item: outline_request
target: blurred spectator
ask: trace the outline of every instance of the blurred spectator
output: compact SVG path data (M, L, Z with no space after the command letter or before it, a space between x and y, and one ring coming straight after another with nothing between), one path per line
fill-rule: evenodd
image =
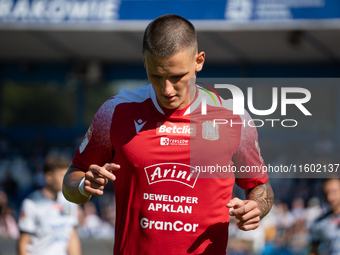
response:
M7 238L17 239L19 236L19 230L17 224L13 215L12 214L12 210L8 206L8 198L5 192L1 191L0 192L0 237Z
M287 204L283 202L279 201L275 201L275 206L273 211L273 215L275 215L276 236L275 239L274 247L275 253L271 253L274 254L291 254L291 252L289 252L289 242L291 235L291 229L294 223L294 219L291 213Z
M99 236L101 225L102 222L98 214L96 206L92 201L87 202L89 203L84 204L84 223L82 226L83 230L88 232L89 236L95 238Z
M63 158L50 156L46 158L44 169L46 186L41 189L35 191L31 194L23 201L20 213L19 222L19 227L21 232L18 244L19 255L33 254L66 255L81 255L80 243L76 229L78 223L77 216L77 205L66 201L61 192L63 178L71 162Z
M295 197L292 203L291 213L293 217L294 221L294 222L299 221L300 221L304 220L305 214L305 209L304 200L302 198L298 197L296 199Z
M18 185L18 189L23 190L24 190L33 186L33 182L31 173L26 160L24 159L22 155L18 154L12 160L10 166L8 170L8 174L13 178Z
M289 244L289 248L293 255L302 255L306 254L306 250L308 245L309 239L308 231L307 230L304 217L299 217L301 218L296 218L294 225L292 227L290 239Z
M105 223L107 226L107 227L111 233L112 234L107 236L106 239L110 239L114 237L115 222L116 218L115 211L116 213L115 206L116 205L107 205L102 208L102 216L101 214L102 219Z
M325 180L324 185L324 191L326 199L330 207L329 211L316 220L311 230L311 237L312 245L310 255L324 254L331 255L340 254L340 179L335 178Z
M90 201L85 204L84 205L84 215L83 224L82 224L80 229L79 229L83 237L99 239L113 239L113 226L108 222L101 219L98 214L97 209L95 205L92 201Z
M77 229L80 239L84 239L92 237L89 230L85 224L85 214L84 210L82 206L79 206L78 211L78 218L79 224Z
M277 207L276 214L276 223L278 230L283 229L283 230L291 227L294 223L294 218L289 210L289 208L287 204L282 202L276 202L276 209Z
M306 226L309 230L314 221L322 214L322 210L321 206L320 201L317 197L312 197L308 202L307 207L305 211Z

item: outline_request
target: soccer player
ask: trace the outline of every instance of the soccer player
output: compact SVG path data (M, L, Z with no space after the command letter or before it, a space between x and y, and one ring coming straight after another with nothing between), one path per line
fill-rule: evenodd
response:
M269 212L273 202L273 193L266 174L259 173L250 175L238 171L248 166L260 167L264 165L259 149L256 128L244 124L250 120L249 114L234 116L228 100L216 105L206 91L195 85L196 73L202 69L205 59L205 53L198 50L195 28L188 20L176 15L164 15L151 22L145 30L143 41L143 58L146 71L151 84L132 91L124 90L104 103L95 116L85 137L73 159L73 163L64 178L63 192L67 199L76 203L85 203L94 195L102 195L104 187L110 180L114 181L117 208L114 251L114 255L125 254L225 254L228 237L229 216L238 218L238 227L243 230L249 230L257 228L261 219ZM234 181L245 190L246 199L231 198ZM213 120L222 118L238 124L233 125L214 125ZM206 114L201 114L202 101L206 102Z
M20 237L18 243L18 255L35 255L39 254L58 255L81 255L81 249L76 227L78 223L77 205L66 200L61 192L63 178L70 165L70 161L60 157L48 156L45 161L44 171L46 184L41 190L37 190L32 193L23 201L20 212L19 221Z
M326 179L323 186L325 197L327 201L330 206L330 210L315 221L314 225L312 226L311 233L312 246L310 254L311 255L323 254L332 255L340 254L340 179L336 178ZM319 252L319 247L321 249Z

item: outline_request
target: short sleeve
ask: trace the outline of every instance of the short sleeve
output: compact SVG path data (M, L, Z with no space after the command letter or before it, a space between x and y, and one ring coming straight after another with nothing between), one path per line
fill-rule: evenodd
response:
M75 154L73 160L73 164L77 167L84 170L88 169L91 164L96 164L101 166L107 163L111 163L113 158L114 150L111 142L110 135L112 121L114 109L115 107L113 97L103 104L96 114L81 144Z
M267 172L262 170L266 170L265 164L261 154L258 140L258 136L256 128L249 114L246 112L242 120L242 126L239 147L233 158L237 170L236 177L236 184L243 189L250 189L258 185L263 184L268 180Z
M34 234L36 231L35 214L36 205L35 204L32 200L28 199L24 199L24 200L21 206L20 213L18 221L18 224L20 231L25 232L32 234Z

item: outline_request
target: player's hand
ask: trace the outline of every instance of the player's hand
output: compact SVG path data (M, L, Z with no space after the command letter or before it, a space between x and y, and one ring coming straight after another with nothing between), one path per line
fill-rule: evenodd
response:
M256 229L259 225L261 212L256 201L252 200L242 200L236 197L232 199L231 199L226 206L228 208L233 208L229 211L230 216L234 216L238 221L237 225L239 229L245 231L252 230Z
M102 167L97 165L91 165L88 170L85 174L84 189L85 193L89 195L103 195L103 191L105 186L108 182L110 180L115 181L116 177L112 172L113 171L120 169L120 166L116 164L112 163L108 163L103 166Z

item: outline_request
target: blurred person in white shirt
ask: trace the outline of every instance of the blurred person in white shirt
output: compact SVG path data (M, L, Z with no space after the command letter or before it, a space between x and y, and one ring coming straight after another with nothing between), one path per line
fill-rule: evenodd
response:
M340 255L340 178L331 178L324 181L323 189L326 200L329 205L329 210L319 217L314 223L311 229L311 250L309 254L312 255L324 254L331 255Z
M20 212L19 221L20 237L18 243L18 255L81 255L81 248L79 239L76 228L78 224L77 212L78 206L67 201L61 193L63 178L70 164L70 161L60 157L50 156L46 158L44 170L46 186L41 189L35 191L28 196L22 203Z

